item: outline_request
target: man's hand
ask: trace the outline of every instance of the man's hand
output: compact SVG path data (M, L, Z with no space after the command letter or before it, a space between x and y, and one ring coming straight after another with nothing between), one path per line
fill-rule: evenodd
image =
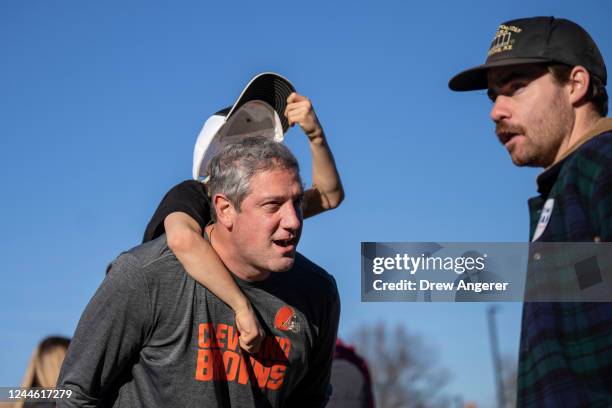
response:
M261 326L257 317L251 305L249 303L248 305L236 311L235 312L235 320L239 335L239 341L240 347L250 354L257 353L265 337L265 332Z
M285 115L288 120L290 127L297 123L300 126L311 141L321 137L323 133L321 126L313 108L311 101L306 97L293 92L287 99L287 107L285 111Z

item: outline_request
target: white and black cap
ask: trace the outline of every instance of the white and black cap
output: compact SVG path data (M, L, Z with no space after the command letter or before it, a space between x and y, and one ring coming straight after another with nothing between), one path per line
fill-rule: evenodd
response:
M221 146L238 138L260 135L269 137L279 142L283 142L284 134L289 128L288 122L284 115L287 104L287 97L296 90L286 78L274 73L266 72L257 75L247 84L234 104L214 114L207 119L197 138L194 150L192 175L195 180L203 180L206 176L206 166Z

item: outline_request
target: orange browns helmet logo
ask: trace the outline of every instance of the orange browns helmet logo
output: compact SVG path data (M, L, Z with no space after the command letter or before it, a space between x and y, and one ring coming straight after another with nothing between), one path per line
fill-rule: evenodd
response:
M279 330L284 331L290 331L294 333L298 333L300 329L300 325L294 310L289 306L285 305L278 310L275 317L274 322L274 327Z

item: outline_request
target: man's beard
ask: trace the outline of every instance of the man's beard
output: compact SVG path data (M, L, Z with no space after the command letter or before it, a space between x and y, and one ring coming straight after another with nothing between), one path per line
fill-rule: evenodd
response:
M554 163L564 140L570 136L573 125L573 118L571 109L563 105L559 95L555 95L546 112L541 113L529 126L518 124L511 124L503 122L496 123L495 133L502 144L504 144L516 135L523 135L524 139L520 145L513 147L521 150L517 153L510 152L514 164L518 166L547 167Z

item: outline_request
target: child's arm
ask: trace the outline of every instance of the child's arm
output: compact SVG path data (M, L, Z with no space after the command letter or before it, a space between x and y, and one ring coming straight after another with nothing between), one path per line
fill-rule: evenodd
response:
M298 123L308 138L312 156L312 172L313 186L304 193L303 217L308 218L327 210L336 208L342 201L344 197L344 192L331 150L328 145L322 128L309 99L296 93L292 93L288 98L288 103L285 114L291 126Z
M264 337L265 333L249 301L232 278L229 272L210 244L202 236L202 230L199 224L187 214L182 212L173 212L165 218L164 223L168 245L189 275L233 309L237 328L240 334L239 341L241 348L250 353L257 352Z

